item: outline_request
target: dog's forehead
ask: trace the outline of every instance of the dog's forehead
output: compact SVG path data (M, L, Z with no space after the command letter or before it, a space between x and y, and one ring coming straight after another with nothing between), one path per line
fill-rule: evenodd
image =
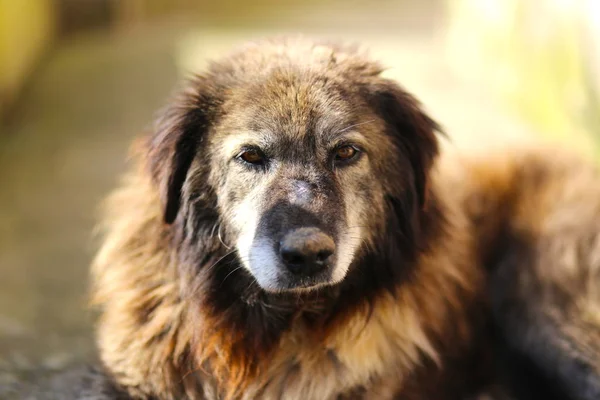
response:
M343 96L339 83L335 84L324 75L282 68L273 71L239 91L231 105L231 109L228 113L239 131L248 131L265 134L270 134L280 139L302 140L308 138L319 140L331 140L335 138L336 133L355 123L358 117L353 111L354 108L349 98Z

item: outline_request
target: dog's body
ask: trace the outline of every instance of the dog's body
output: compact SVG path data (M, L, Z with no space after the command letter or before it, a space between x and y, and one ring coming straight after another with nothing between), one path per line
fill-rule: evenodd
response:
M436 124L421 111L416 101L392 82L379 77L380 68L353 49L288 38L251 46L212 66L208 73L194 80L165 113L150 141L137 146L138 165L108 203L106 239L93 268L94 301L103 308L99 328L99 345L103 363L116 384L133 398L152 399L358 399L467 399L501 388L499 398L524 386L504 372L520 367L572 397L590 399L600 395L600 178L592 168L574 159L535 149L473 157L437 156Z

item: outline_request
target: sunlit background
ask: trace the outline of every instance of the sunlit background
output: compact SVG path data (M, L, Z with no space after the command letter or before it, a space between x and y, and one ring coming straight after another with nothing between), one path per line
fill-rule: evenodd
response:
M388 67L386 74L394 77L422 100L430 113L444 125L455 146L472 146L488 140L526 140L537 137L560 141L590 157L600 159L600 4L599 0L387 0L383 1L317 0L290 1L272 0L244 1L171 0L0 0L0 398L14 383L93 357L92 316L86 308L87 269L96 244L92 234L99 201L116 183L120 172L124 169L127 146L134 136L144 131L178 79L202 67L208 58L222 54L239 42L274 34L296 32L362 42Z

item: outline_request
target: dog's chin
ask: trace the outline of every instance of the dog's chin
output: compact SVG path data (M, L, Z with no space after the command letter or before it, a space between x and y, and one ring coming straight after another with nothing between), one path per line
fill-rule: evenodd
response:
M269 273L258 271L251 271L254 278L260 287L267 292L274 293L306 293L315 291L338 284L344 277L336 279L335 274L330 271L324 271L311 277L299 277L287 272L282 271L278 267L275 270Z

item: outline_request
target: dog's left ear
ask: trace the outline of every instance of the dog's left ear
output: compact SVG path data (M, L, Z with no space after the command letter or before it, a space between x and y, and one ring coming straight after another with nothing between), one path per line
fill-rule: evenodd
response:
M148 160L151 175L158 186L163 206L164 220L168 225L176 219L181 204L182 188L195 155L209 128L210 120L217 102L209 92L209 88L204 79L199 77L194 80L188 82L186 88L176 95L159 117L156 123L154 133L150 138Z
M399 149L405 151L410 161L414 176L414 183L420 207L425 207L427 202L428 184L428 179L431 168L439 150L436 132L442 132L441 126L424 112L419 101L393 81L385 79L379 79L375 84L371 86L369 92L377 111L387 124Z

